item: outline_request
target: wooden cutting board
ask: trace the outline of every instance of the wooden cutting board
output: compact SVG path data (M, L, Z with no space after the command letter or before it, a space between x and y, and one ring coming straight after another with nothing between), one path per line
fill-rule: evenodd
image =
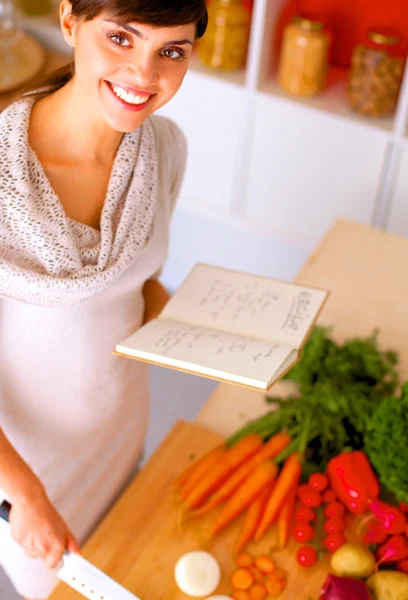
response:
M234 568L231 555L231 549L238 532L240 520L233 524L210 544L206 543L204 537L206 523L203 519L187 524L182 532L177 523L177 507L170 489L171 484L180 472L190 464L191 460L203 454L220 442L221 437L208 430L196 425L180 421L175 426L148 463L128 488L85 546L83 556L143 600L186 600L187 596L178 591L174 581L173 570L177 559L185 552L198 549L208 550L219 560L223 576L218 592L230 594L229 576ZM277 564L288 572L288 589L279 597L283 600L315 600L327 573L327 563L322 562L311 569L303 569L297 566L294 557L298 544L292 543L287 551L272 554ZM61 582L48 600L78 600L83 597ZM263 541L249 548L256 554L269 552L275 541L274 532L270 532Z

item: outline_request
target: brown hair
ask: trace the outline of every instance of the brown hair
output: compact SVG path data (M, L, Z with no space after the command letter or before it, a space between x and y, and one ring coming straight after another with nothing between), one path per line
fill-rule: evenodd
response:
M79 20L89 21L97 17L100 13L104 12L121 19L125 22L136 22L156 27L168 27L184 25L192 23L196 23L196 38L202 37L206 30L208 22L208 15L205 0L71 0L72 8L72 15ZM57 90L70 81L74 74L74 63L71 63L37 80L21 91L26 94L43 93L48 94Z

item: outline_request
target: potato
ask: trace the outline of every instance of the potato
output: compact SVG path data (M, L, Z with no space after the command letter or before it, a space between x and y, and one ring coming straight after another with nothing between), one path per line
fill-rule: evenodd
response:
M330 564L331 572L338 577L365 578L372 574L374 572L376 560L373 554L364 545L353 543L346 543L333 553L331 557Z
M374 574L368 579L367 584L370 590L374 595L374 600L408 600L408 575L402 572L394 571L381 571Z

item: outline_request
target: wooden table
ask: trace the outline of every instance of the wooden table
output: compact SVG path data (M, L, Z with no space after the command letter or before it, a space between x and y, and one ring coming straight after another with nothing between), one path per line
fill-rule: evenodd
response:
M381 346L398 349L401 358L400 371L403 378L408 379L408 241L352 222L338 221L328 233L296 278L297 283L330 289L331 296L319 320L320 324L334 325L333 335L338 341L354 335L367 336L377 327L381 329L379 337ZM174 451L174 436L166 439L159 455L153 456L152 465L156 473L162 473L163 481L155 482L148 469L144 470L128 488L91 537L84 549L85 557L126 586L140 578L141 563L148 571L150 559L142 554L160 518L160 500L168 478L167 468L174 469L174 465L166 465L166 456ZM247 419L265 413L264 392L254 392L244 388L221 384L211 396L197 418L197 423L225 436L229 434ZM49 600L76 600L79 596L60 583L51 595ZM284 394L289 391L287 383L278 383L272 393ZM148 503L140 498L141 493L148 495L154 487L156 495ZM154 573L144 572L143 577L154 577ZM159 597L168 598L165 592ZM163 551L172 552L170 547ZM182 439L177 442L180 447Z

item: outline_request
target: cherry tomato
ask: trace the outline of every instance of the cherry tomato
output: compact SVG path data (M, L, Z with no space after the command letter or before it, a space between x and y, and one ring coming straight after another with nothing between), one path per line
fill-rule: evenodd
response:
M321 473L316 473L311 475L308 481L308 485L312 487L314 489L319 492L323 492L328 486L329 485L329 481L327 476Z
M297 552L296 557L298 564L307 568L311 567L317 562L318 556L317 552L315 548L310 546L301 546Z
M304 484L298 487L298 496L301 502L306 506L313 507L317 507L321 505L321 496L318 492L308 485Z
M328 534L324 540L324 544L326 548L329 552L333 552L337 550L339 548L346 543L346 539L342 533L331 533L333 534Z
M345 509L344 506L339 502L335 501L327 505L324 511L325 516L330 517L328 518L337 517L343 517L345 513Z
M295 521L299 521L310 522L315 520L316 519L316 515L314 511L310 507L306 506L300 506L295 512Z
M342 532L345 528L345 523L343 518L339 517L332 517L327 520L324 524L324 530L329 534Z
M322 497L322 499L324 504L328 504L335 501L337 498L336 493L331 489L327 489L324 493Z
M399 506L400 510L405 513L408 513L408 504L407 504L403 502L401 502Z
M313 527L309 523L303 522L297 522L294 526L292 531L294 539L300 542L306 543L312 540L315 534Z

